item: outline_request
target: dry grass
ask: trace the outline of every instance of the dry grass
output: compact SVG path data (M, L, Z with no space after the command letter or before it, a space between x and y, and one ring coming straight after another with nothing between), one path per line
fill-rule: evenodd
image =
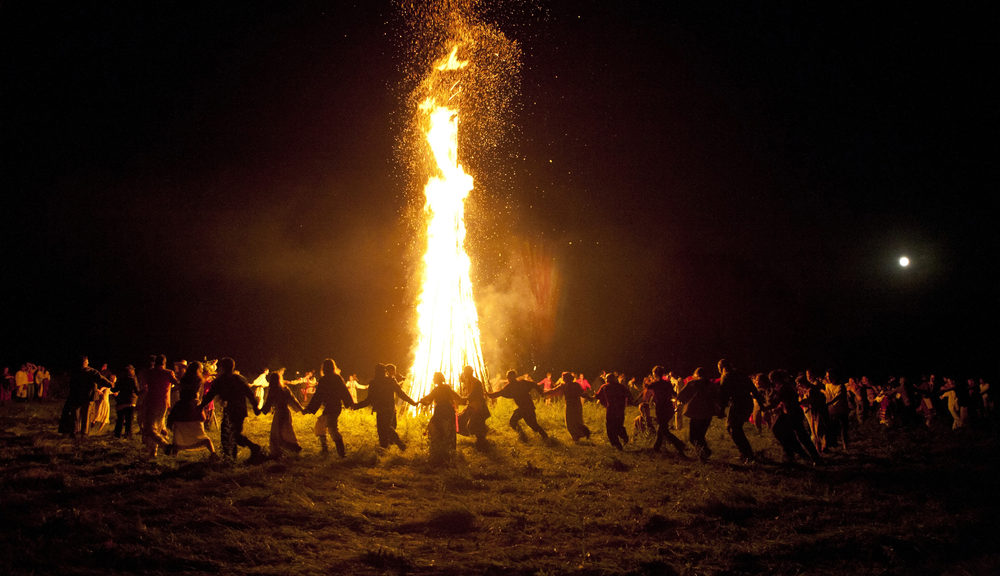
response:
M546 443L529 431L523 440L505 425L511 408L504 400L495 407L491 451L478 453L469 439L459 438L459 452L447 466L428 462L421 419L403 419L398 430L410 447L405 453L375 449L374 418L366 411L344 413L341 423L348 449L348 458L323 457L311 431L315 416L294 416L303 451L301 456L254 466L207 463L202 452L143 461L136 442L115 441L108 430L77 443L55 435L56 404L0 407L0 550L9 574L205 573L303 574L995 574L1000 566L996 550L998 454L994 432L982 429L967 433L867 429L848 454L834 453L823 468L770 464L742 467L718 420L708 435L715 454L708 464L648 452L648 440L616 452L603 437L603 412L590 405L584 414L595 436L576 445L567 438L558 407L540 407L540 420L554 438ZM773 461L781 458L770 438L751 432L751 443ZM270 417L248 419L248 436L265 443Z

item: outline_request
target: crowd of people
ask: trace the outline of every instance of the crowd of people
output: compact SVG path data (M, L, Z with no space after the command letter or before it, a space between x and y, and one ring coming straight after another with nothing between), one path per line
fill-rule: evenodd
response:
M13 372L9 366L4 367L3 379L0 383L0 407L10 402L29 402L35 400L44 400L50 397L51 391L51 375L48 369L44 366L28 362L21 365L20 369Z
M168 364L165 356L159 354L138 370L130 365L116 373L104 365L97 371L85 356L69 375L68 391L59 423L60 433L81 438L110 424L111 400L115 405L114 437L130 440L137 426L144 453L149 458L186 450L207 450L210 459L236 459L240 446L249 450L251 463L302 451L293 426L293 412L318 415L313 429L323 453L329 453L328 437L341 458L348 452L337 424L342 410L370 408L375 414L375 430L380 448L407 450L396 428L401 406L412 406L432 413L426 428L431 459L446 459L457 450L457 435L474 437L476 449L488 449L490 407L503 397L515 405L507 425L527 439L521 421L544 441L551 438L536 417L535 400L561 403L568 437L576 443L592 436L584 417L583 402L597 402L605 408L605 431L610 445L621 451L635 437L652 440L651 450L659 453L665 440L681 458L688 458L689 448L703 462L713 454L705 436L714 418L720 418L743 463L752 464L759 459L744 430L748 424L761 433L768 429L782 449L785 462L803 459L816 466L828 451L849 449L852 428L870 421L889 427L935 426L939 421L956 430L992 416L994 408L989 383L983 379L958 380L929 375L916 381L894 376L877 385L867 377L839 379L831 370L820 376L808 371L796 374L780 369L768 373L744 374L723 358L712 371L700 367L682 377L658 365L645 375L630 378L619 372L602 372L592 385L581 374L565 371L554 381L551 374L537 381L511 370L497 383L482 382L468 366L453 386L442 373L434 373L432 390L417 400L409 395L409 381L391 364L376 364L374 378L362 385L354 374L345 380L333 359L324 360L318 372L286 380L283 369L264 372L252 382L241 376L232 358ZM50 397L51 376L45 368L26 363L15 375L5 369L4 399L24 402ZM244 422L251 413L272 415L268 451L244 435ZM639 407L630 432L626 426L627 406ZM206 431L218 427L221 455ZM677 436L686 428L687 442Z

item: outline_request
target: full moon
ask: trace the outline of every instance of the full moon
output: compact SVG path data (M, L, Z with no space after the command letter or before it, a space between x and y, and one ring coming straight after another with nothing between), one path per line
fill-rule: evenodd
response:
M908 267L910 263L910 259L906 256L901 256L898 261L900 266L906 268L904 267Z

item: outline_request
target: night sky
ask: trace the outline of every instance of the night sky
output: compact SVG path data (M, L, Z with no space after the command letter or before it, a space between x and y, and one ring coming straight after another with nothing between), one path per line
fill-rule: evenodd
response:
M842 372L997 374L996 195L998 181L997 24L992 10L857 5L767 7L704 2L654 3L583 0L511 4L486 16L524 51L514 127L497 147L464 158L478 184L469 205L470 242L490 369L648 370L655 363L684 372L727 356L746 370L834 368ZM1 362L65 364L79 352L118 365L161 352L173 359L232 356L247 374L267 366L309 370L330 355L347 371L367 375L376 360L408 366L415 292L412 194L399 152L407 84L404 27L392 2L160 2L0 3L3 265ZM914 262L905 270L896 263L904 253Z

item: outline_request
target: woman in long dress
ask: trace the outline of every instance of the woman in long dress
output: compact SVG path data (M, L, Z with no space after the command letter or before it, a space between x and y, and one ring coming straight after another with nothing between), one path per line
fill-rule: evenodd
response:
M429 454L432 461L441 461L446 460L455 453L457 446L457 419L456 406L467 401L463 398L448 385L442 372L435 372L433 376L434 388L418 402L424 405L434 405L433 415L428 423Z
M274 411L270 433L270 450L272 458L279 458L287 451L299 453L302 449L298 442L293 428L290 407L302 412L303 408L289 388L283 383L281 371L268 373L266 379L268 383L267 396L261 412L265 414Z
M589 438L592 431L584 424L582 402L586 395L581 384L577 382L571 372L563 372L558 384L543 395L547 397L555 396L562 394L565 399L565 420L568 431L574 443L582 438Z
M171 409L167 419L168 427L173 431L173 443L165 449L168 454L175 454L181 450L207 449L212 459L216 457L214 445L206 433L204 427L204 411L199 407L203 383L203 368L200 362L195 361L189 364L179 384L179 400Z
M110 422L110 402L111 388L103 386L99 388L100 396L94 403L94 415L92 419L91 426L96 426L99 433ZM113 385L117 379L115 375L111 375L111 381Z

